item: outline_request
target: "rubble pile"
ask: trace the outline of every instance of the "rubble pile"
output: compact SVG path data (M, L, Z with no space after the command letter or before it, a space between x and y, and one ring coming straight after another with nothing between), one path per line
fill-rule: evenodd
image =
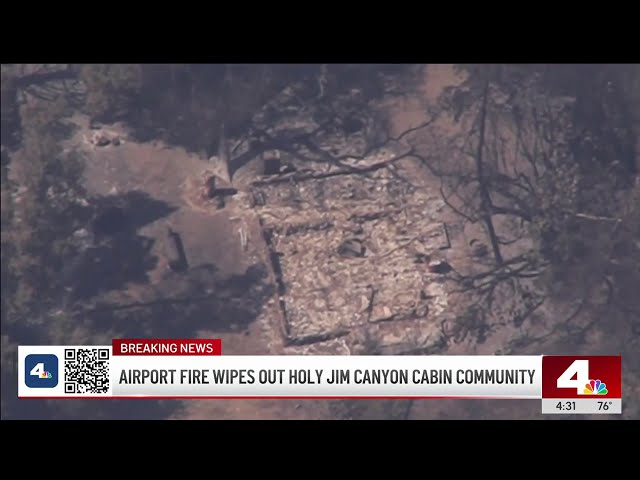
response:
M272 182L262 180L254 184L251 190L254 206L260 218L271 253L275 273L280 277L282 317L288 341L295 345L310 344L350 335L355 338L355 332L364 329L377 338L377 343L384 351L408 352L438 341L437 327L447 305L446 292L442 283L448 272L432 266L443 263L442 257L449 244L446 226L437 220L445 205L438 194L415 188L393 175L385 168L365 173L330 174L304 178L288 177L287 182L276 176Z

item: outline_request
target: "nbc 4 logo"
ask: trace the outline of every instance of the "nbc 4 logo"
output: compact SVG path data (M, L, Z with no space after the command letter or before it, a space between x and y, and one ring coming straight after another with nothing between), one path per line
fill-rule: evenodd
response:
M575 360L571 365L557 380L557 388L575 388L578 395L606 395L608 391L605 384L599 380L594 380L589 378L589 360Z
M58 356L51 354L30 354L25 357L24 365L25 371L24 384L29 388L55 388L58 384Z

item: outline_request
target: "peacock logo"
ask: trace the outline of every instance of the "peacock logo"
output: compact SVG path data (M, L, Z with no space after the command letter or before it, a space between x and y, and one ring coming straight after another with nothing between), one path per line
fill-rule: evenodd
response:
M603 383L599 380L590 380L585 386L583 393L586 395L607 395L608 391L605 383Z

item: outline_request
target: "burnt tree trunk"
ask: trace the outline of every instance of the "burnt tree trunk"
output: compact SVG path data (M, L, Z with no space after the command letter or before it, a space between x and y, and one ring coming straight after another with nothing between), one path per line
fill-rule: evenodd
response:
M220 133L218 145L218 172L221 177L227 182L231 185L231 177L229 169L230 155L229 146L226 135L226 127L224 123L220 126Z
M475 159L476 173L479 184L479 190L481 202L481 211L482 219L487 229L495 260L498 265L503 264L503 258L500 250L499 243L493 222L492 215L492 202L489 191L490 178L486 176L483 157L486 137L486 126L489 90L489 80L487 80L484 87L479 122L479 139Z

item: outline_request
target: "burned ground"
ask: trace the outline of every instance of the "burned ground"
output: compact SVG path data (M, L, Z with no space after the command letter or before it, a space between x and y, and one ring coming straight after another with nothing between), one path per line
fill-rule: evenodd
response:
M73 117L79 128L65 148L81 148L87 161L85 227L75 233L84 253L68 267L69 287L74 294L69 306L75 322L97 332L108 343L113 336L222 337L224 354L490 354L555 352L606 353L602 334L584 334L580 344L569 344L558 331L579 328L588 318L558 327L557 318L570 317L576 306L570 302L547 304L515 323L512 311L524 305L506 284L496 289L494 318L467 307L474 298L461 288L461 278L487 268L490 256L481 224L463 220L443 200L442 184L412 152L425 156L439 147L438 139L454 134L457 126L445 118L432 125L432 137L388 140L429 121L426 104L434 101L444 86L457 82L449 66L429 66L423 87L409 96L388 98L372 109L387 114L390 125L375 120L376 115L362 108L357 92L314 109L287 88L255 116L251 133L230 140L235 147L229 168L232 184L222 206L211 196L211 176L218 166L210 158L156 141L143 143L130 137L122 124L91 128L85 116ZM107 418L416 418L539 418L537 403L500 405L460 401L443 402L195 401L138 404L137 410L117 403ZM505 231L514 228L499 218L495 222Z
M226 354L312 353L333 354L432 352L442 346L442 324L447 316L446 275L430 272L429 262L446 259L450 236L441 216L444 206L437 193L406 180L405 166L393 158L402 154L402 144L366 152L369 139L365 121L350 121L348 132L329 128L315 143L290 149L282 138L301 139L319 127L309 111L289 108L290 116L260 128L278 144L280 172L264 172L264 159L274 148L251 153L248 146L240 146L233 167L233 188L223 209L204 193L212 165L206 158L155 142L143 144L129 138L125 127L116 125L91 129L83 116L73 117L78 129L65 148L80 148L86 156L87 224L77 235L85 251L71 268L74 282L73 316L99 328L106 340L112 335L172 337L222 337ZM273 402L264 408L266 417L323 418L333 415L327 402ZM238 407L234 402L221 402L215 407L194 401L173 415L186 417L216 415L233 417ZM349 166L329 161L323 152L330 149L335 156L355 155L363 158ZM261 418L261 404L254 402L255 414L241 409L246 417ZM118 138L98 146L92 138ZM175 268L176 256L184 256L184 268ZM183 254L176 255L178 237ZM390 160L394 169L382 165Z

